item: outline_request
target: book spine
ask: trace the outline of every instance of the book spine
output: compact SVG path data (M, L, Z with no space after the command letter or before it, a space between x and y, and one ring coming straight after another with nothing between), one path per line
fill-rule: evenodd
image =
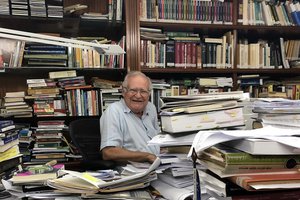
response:
M3 128L14 124L15 123L11 120L3 120L5 121L0 121L0 128Z
M166 44L166 67L175 67L175 41L173 40L168 40Z
M289 4L289 5L291 9L291 14L294 24L299 25L300 25L300 18L298 13L297 12L295 5L292 3Z
M17 134L15 135L14 135L4 138L0 140L0 145L4 145L15 140L19 138L19 135Z
M280 165L284 168L290 169L295 167L300 161L300 156L289 156L269 155L252 155L245 153L244 154L244 155L239 154L235 155L236 154L231 154L225 155L226 159L226 163L227 165L246 164L268 165Z

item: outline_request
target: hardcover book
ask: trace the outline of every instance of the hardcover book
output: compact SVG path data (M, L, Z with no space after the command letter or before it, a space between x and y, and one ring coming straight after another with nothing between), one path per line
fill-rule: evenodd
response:
M274 141L265 139L255 138L246 138L248 139L235 140L224 143L224 145L230 146L231 147L248 153L254 155L287 155L300 154L300 149L295 147L290 146Z
M271 173L247 175L241 176L243 175L229 177L228 179L234 183L245 189L249 191L268 190L272 190L285 188L288 189L299 188L300 182L300 175L297 171L293 171L291 172Z
M3 128L14 124L13 120L0 120L0 128Z
M294 156L288 155L252 155L234 148L226 146L222 144L218 144L204 150L200 156L200 158L208 161L213 162L221 166L226 167L232 165L260 165L267 166L276 165L280 165L284 168L288 169L297 168L298 164L300 161L300 155L292 155Z
M219 128L239 126L243 126L244 124L243 112L241 107L237 108L232 108L221 110L207 112L203 112L187 114L165 115L161 115L162 130L169 133L175 133L195 131L208 129Z

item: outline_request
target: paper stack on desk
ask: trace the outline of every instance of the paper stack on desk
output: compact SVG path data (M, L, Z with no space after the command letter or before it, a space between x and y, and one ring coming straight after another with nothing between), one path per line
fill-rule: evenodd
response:
M242 126L244 125L243 109L238 104L238 100L243 98L243 92L223 92L223 93L212 95L205 94L175 97L164 97L163 101L165 101L164 105L161 109L162 112L160 113L161 117L162 131L169 133L174 133L187 132L211 129Z
M62 170L58 173L63 176L61 178L54 179L47 181L47 185L60 191L72 193L78 193L85 194L101 192L115 192L135 189L140 188L144 188L150 185L150 182L156 179L157 177L155 170L160 164L160 160L161 159L157 158L152 165L148 168L140 172L130 175L123 176L119 179L114 180L110 181L104 181L95 177L91 173L83 172L84 173L68 170Z
M201 173L201 178L205 183L207 191L214 196L219 197L242 197L245 199L255 199L259 196L255 196L258 192L263 198L274 199L298 199L299 195L300 181L299 174L300 144L300 129L267 126L262 128L250 130L231 130L201 131L195 137L192 146L197 151L199 162L207 168L207 171ZM263 139L263 146L259 145L255 146L255 142L262 142ZM188 156L192 155L191 149ZM271 147L277 147L276 151ZM277 192L281 196L276 196ZM282 148L282 153L279 152Z

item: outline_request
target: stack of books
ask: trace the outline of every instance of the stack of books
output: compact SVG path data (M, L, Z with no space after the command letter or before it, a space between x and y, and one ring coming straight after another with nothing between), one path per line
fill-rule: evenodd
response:
M57 160L57 162L64 162L69 160L66 155L70 150L67 145L63 142L63 131L66 127L63 120L48 120L46 121L38 121L38 126L35 128L33 128L33 135L35 139L34 146L32 150L31 161L33 163L40 163L44 164L52 160Z
M10 3L11 13L12 15L25 16L29 16L29 8L28 1L21 1L15 0L11 0Z
M200 77L202 78L197 78L197 80L199 87L200 93L213 93L220 92L231 91L231 89L233 86L233 79L230 77L205 77L207 78Z
M46 3L47 13L47 17L62 18L63 18L64 11L63 10L63 0L47 0Z
M19 134L19 146L20 152L22 155L22 162L30 162L31 156L31 150L33 146L34 142L34 139L32 135L32 130L31 130L29 125L26 125L20 129Z
M16 171L17 166L21 163L21 156L18 144L19 144L19 130L16 126L12 120L0 120L0 178L6 178L12 176L13 172Z
M31 0L29 4L30 10L30 16L35 17L47 17L46 6L45 0Z
M181 146L179 145L177 146L161 146L160 151L161 151L159 156L161 160L161 164L160 168L164 168L163 173L158 174L158 178L162 181L176 188L184 188L189 187L193 185L193 165L192 161L187 158L187 155L190 149L191 145L185 145ZM197 169L201 169L201 165L197 165ZM180 143L180 141L177 142Z
M27 104L24 100L25 96L25 92L23 91L20 91L16 92L6 92L4 99L3 107L1 110L1 114L6 117L9 116L13 116L17 118L22 117L32 117L32 107Z
M85 86L86 84L84 76L74 76L76 77L71 77L61 78L57 79L57 83L60 87L65 89L71 87Z
M243 111L242 107L238 105L238 100L244 98L243 92L223 92L211 94L205 94L185 96L174 96L162 97L164 103L161 109L161 113L160 113L162 125L162 131L172 134L210 129L231 127L244 126L244 122Z
M149 145L156 145L160 146L160 152L161 164L157 170L158 175L158 179L151 183L152 186L162 194L164 198L171 199L176 199L179 197L192 198L194 189L193 180L194 173L193 172L194 167L193 163L187 156L192 144L194 138L196 134L159 134L153 138L149 141ZM201 169L203 168L200 164L196 164L195 169ZM202 197L206 199L206 194L203 194ZM204 192L204 185L201 185Z
M227 197L230 199L237 199L243 197L243 199L255 199L259 196L264 198L287 199L298 199L299 195L298 191L300 180L299 165L300 153L299 138L292 135L300 135L298 130L270 127L266 127L259 129L250 130L220 131L203 131L198 133L194 139L193 144L193 148L195 148L198 155L198 161L208 169L199 171L200 177L204 182L207 192L217 198L222 198ZM276 196L277 192L281 196Z
M163 138L170 138L169 143L166 141L159 143L161 150L160 156L162 163L162 173L158 176L160 181L164 184L170 185L169 187L185 189L189 191L193 191L194 184L193 179L196 169L203 169L203 166L192 162L190 159L187 159L190 148L196 132L209 129L231 128L235 128L240 126L244 126L244 120L242 107L238 105L238 100L242 99L244 93L240 92L225 93L193 95L187 96L174 96L162 97L164 105L161 109L160 118L161 116L161 125L163 133L159 135L158 139L162 142ZM157 183L158 187L156 189L160 190L161 183ZM155 137L150 143L155 143ZM192 186L192 190L187 189Z
M40 117L51 116L64 116L66 115L65 106L64 102L63 97L60 93L60 89L57 85L57 84L56 80L52 79L48 78L50 79L27 79L28 92L28 96L25 97L28 99L33 99L33 110L35 115Z
M25 196L29 197L39 195L43 196L43 194L46 196L50 194L53 195L53 189L45 186L46 181L48 180L57 178L57 172L65 168L64 164L58 164L54 161L47 163L43 165L38 164L34 164L21 167L19 169L10 179L2 180L8 192L10 192L15 195L17 190L18 192L17 196ZM13 192L10 187L14 188Z
M23 62L24 66L35 67L66 67L68 58L67 51L67 47L62 46L54 45L43 44L26 42L25 48L24 51L24 57Z
M65 94L66 113L70 116L92 116L99 115L99 92L90 85L86 84L84 76L76 76L76 70L71 70L67 71L51 72L49 73L49 77L53 77L57 82L59 87L64 90Z
M266 126L273 126L291 128L299 128L300 116L300 101L298 100L293 100L278 98L274 99L270 98L264 98L262 99L257 99L253 104L253 112L257 114L257 116L254 122L253 123L253 128L256 128Z
M0 14L3 15L9 15L10 14L9 11L9 1L5 0L1 0L0 3Z

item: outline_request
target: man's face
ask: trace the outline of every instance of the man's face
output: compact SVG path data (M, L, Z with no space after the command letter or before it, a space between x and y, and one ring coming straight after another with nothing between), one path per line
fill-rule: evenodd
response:
M149 86L148 81L144 77L138 76L133 76L135 77L130 77L128 80L128 87L123 89L123 96L126 104L130 109L133 112L137 114L143 112L148 102L150 93L149 90Z

